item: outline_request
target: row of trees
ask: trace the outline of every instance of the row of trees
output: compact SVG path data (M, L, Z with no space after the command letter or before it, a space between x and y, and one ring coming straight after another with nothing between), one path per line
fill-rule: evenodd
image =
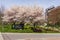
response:
M46 21L47 20L48 23L52 25L53 24L54 26L56 23L60 23L60 6L57 7L51 7L51 8L49 8L46 10L46 14L45 15L46 16L44 20L44 17L43 17L44 15L42 15L44 13L43 8L39 6L14 6L10 8L3 11L3 14L2 11L0 11L0 15L1 15L1 13L4 15L1 17L2 18L2 22L13 23L13 22L24 22L24 23L32 23L33 24L33 23L39 24L39 25L45 23ZM45 20L45 19L47 19Z
M27 6L14 6L10 8L5 10L3 14L2 21L3 22L11 23L18 22L30 23L34 24L34 23L38 24L42 24L44 20L42 13L43 13L43 8L39 6L29 6L31 7Z

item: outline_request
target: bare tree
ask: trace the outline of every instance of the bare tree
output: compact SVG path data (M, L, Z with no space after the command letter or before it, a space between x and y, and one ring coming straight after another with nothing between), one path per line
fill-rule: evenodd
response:
M1 18L3 15L4 10L5 10L4 6L0 6L0 24L2 24L2 18Z

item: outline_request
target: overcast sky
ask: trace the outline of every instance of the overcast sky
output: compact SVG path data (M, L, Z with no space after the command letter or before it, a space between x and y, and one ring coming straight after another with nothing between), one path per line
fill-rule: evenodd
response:
M0 5L2 5L6 7L7 8L8 8L13 5L29 5L27 6L32 5L36 5L34 4L39 5L45 8L45 9L49 7L54 5L55 6L60 6L60 0L0 0Z

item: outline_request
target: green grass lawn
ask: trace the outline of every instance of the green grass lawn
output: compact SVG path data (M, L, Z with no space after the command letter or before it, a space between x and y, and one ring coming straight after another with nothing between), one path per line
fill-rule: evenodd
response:
M8 32L19 33L37 33L37 32L33 32L33 30L31 30L29 25L25 25L25 28L22 30L17 30L10 28L13 27L9 24L10 25L0 25L0 32ZM47 31L44 27L40 29L42 29L42 32L38 32L40 33L59 33L59 32L48 30ZM59 29L59 27L57 27L55 28ZM54 28L52 27L51 27L52 29Z
M18 33L16 32L21 33L33 33L33 30L29 29L30 28L21 30L16 30L11 28L11 25L0 25L0 31L3 32L14 32Z

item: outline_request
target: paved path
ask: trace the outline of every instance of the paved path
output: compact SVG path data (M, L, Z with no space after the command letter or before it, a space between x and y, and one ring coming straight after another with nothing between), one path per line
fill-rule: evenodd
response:
M47 34L41 33L2 33L2 35L4 39L5 40L60 40L60 34L49 34L45 33Z
M0 40L3 40L3 38L1 34L1 31L0 33Z

